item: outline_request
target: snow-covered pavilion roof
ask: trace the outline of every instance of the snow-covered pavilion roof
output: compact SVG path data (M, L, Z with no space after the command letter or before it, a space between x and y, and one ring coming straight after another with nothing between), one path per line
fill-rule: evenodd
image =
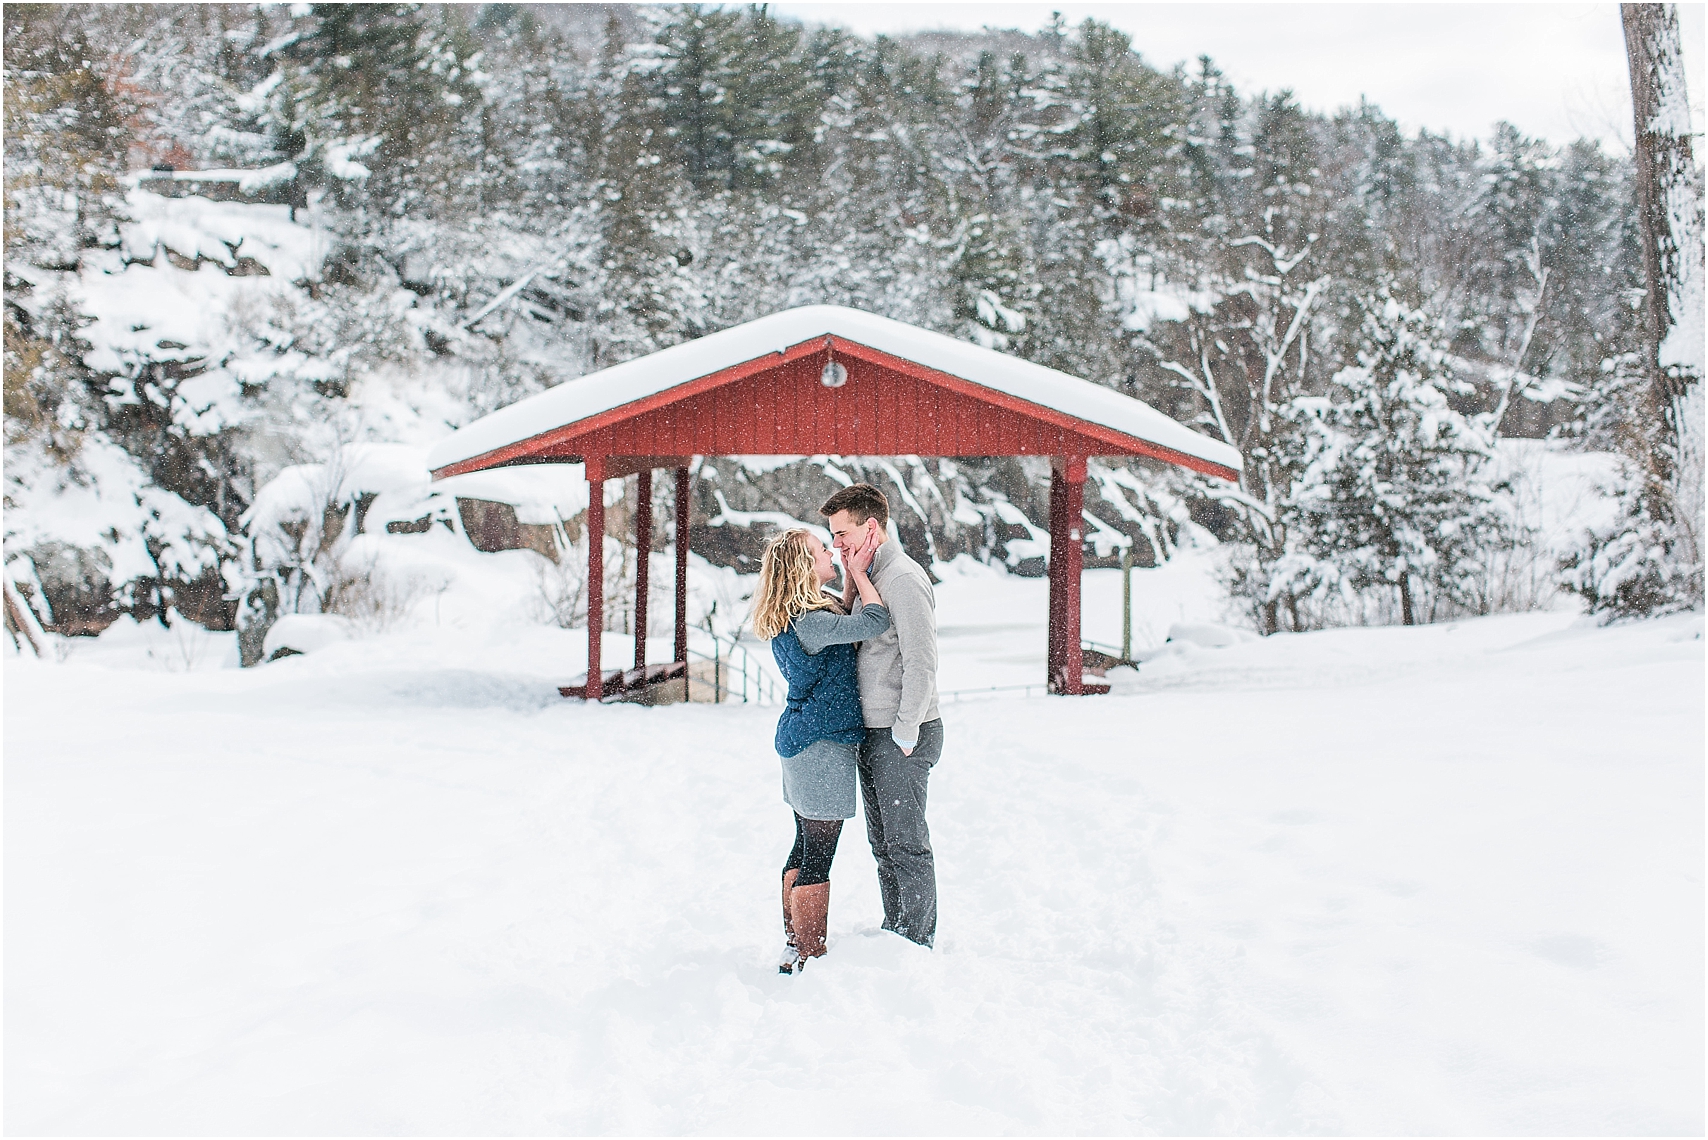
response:
M484 456L520 442L661 394L703 378L829 336L861 345L1010 397L1177 452L1233 472L1243 465L1237 449L1192 430L1141 401L1111 389L1035 363L888 318L841 306L815 305L786 310L604 369L525 399L476 420L438 443L429 453L428 466L436 471Z

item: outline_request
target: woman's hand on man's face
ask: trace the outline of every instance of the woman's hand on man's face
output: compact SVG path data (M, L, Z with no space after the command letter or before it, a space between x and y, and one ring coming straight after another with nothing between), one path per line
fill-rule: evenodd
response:
M868 570L877 550L882 541L876 528L869 526L862 541L845 557L845 564L852 573L863 574Z

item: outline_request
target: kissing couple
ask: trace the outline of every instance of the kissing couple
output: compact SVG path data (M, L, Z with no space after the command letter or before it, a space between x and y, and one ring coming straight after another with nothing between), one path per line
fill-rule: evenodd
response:
M782 910L786 944L779 971L790 975L826 951L830 870L844 821L854 816L857 785L877 868L884 913L883 927L929 948L936 933L937 899L934 860L925 818L928 777L941 755L944 734L936 697L937 637L931 578L888 532L889 505L881 490L858 482L840 490L821 507L844 570L841 598L825 591L838 574L829 549L807 528L792 528L766 544L751 618L756 635L768 641L789 688L774 740L781 763L784 801L794 810L795 841L782 870Z

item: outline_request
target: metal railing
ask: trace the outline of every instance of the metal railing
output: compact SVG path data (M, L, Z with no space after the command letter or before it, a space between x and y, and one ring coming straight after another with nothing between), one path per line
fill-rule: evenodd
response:
M726 638L704 634L713 643L710 653L689 646L689 659L712 663L713 701L772 705L784 703L786 688L741 642L739 635ZM1044 682L1005 685L945 691L938 694L939 702L955 702L1010 695L1025 697L1049 695L1049 685ZM1120 659L1118 647L1084 639L1082 645Z
M688 646L689 660L696 659L712 663L713 703L735 702L771 705L784 703L786 690L757 658L742 646L738 634L727 639L707 634L712 642L712 651L708 653ZM693 684L692 669L688 683Z
M1000 696L1006 694L1018 694L1025 697L1048 695L1049 691L1048 684L1039 682L1031 684L999 686L938 692L939 703L960 701Z
M1050 695L1048 683L1039 682L1028 684L997 686L948 691L938 693L939 702L950 702L1013 694L1023 697ZM1100 651L1121 661L1120 651L1117 647L1089 640L1082 639L1082 648Z

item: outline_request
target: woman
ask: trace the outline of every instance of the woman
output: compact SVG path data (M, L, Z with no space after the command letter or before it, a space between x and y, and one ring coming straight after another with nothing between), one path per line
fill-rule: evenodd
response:
M859 616L848 616L823 587L837 575L830 553L810 531L797 527L767 543L753 605L753 625L758 636L771 641L774 656L788 684L787 705L779 720L774 741L781 760L784 799L795 812L796 837L782 874L783 919L787 945L779 970L787 975L803 967L806 959L824 954L829 892L828 876L843 821L855 815L857 746L864 736L856 668L855 643L881 634L890 624L889 614L866 574L878 545L873 539L845 558L845 568L864 605Z

